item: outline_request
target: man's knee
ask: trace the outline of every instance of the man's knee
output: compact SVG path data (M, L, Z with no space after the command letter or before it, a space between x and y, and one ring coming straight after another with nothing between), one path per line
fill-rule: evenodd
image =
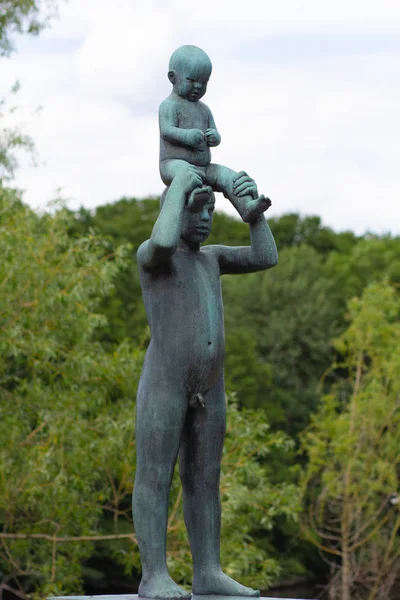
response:
M199 469L187 468L180 469L180 476L183 488L188 495L194 495L205 489L218 489L219 485L221 468L219 463L216 462L215 464L204 467L204 466Z
M153 493L158 490L169 487L171 480L171 466L160 462L161 463L150 466L147 463L146 468L137 469L135 480L135 487L139 486L141 490L144 490L144 493L153 492Z

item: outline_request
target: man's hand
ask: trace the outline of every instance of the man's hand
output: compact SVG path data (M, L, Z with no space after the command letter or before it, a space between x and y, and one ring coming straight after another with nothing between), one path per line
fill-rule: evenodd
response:
M187 141L187 145L188 145L194 148L199 149L205 144L205 136L203 132L201 130L197 129L191 129L187 130L187 135L186 139Z
M243 197L249 195L254 199L258 199L258 191L257 186L254 180L245 172L241 170L237 175L233 181L233 193L238 197Z
M177 171L174 178L174 183L180 186L182 190L186 195L192 192L195 188L202 187L205 178L205 174L197 167L193 165L187 164L183 164Z
M214 129L210 128L206 130L205 137L207 145L211 147L214 147L220 144L221 139L220 135L216 129Z

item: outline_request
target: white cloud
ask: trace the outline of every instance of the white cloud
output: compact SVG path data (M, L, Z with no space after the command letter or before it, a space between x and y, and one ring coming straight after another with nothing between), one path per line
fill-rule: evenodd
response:
M195 43L210 52L215 67L205 100L213 112L224 141L213 153L214 160L232 168L245 169L257 180L260 191L272 197L274 215L290 210L321 215L325 222L337 228L400 232L400 181L398 176L400 83L397 76L400 44L374 48L375 41L399 28L400 14L397 2L339 0L334 3L260 0L230 1L191 3L180 1L119 0L111 6L104 0L72 0L61 9L61 18L39 38L25 41L13 59L2 61L2 85L8 88L17 77L24 84L20 97L24 119L36 142L44 166L22 169L16 182L27 190L25 198L33 205L44 204L61 186L75 208L81 204L91 207L118 199L121 195L140 196L161 192L163 186L159 178L157 106L170 91L166 73L170 53L182 43ZM45 105L40 118L33 116L35 106ZM327 54L320 40L333 40ZM341 45L342 38L351 32L351 44ZM271 51L269 40L280 41L275 51ZM230 210L229 203L221 198L220 205Z
M165 10L155 9L151 10L151 3L135 2L128 0L120 0L116 8L116 19L111 19L109 3L99 2L92 24L91 30L78 54L78 66L83 86L96 86L96 90L106 95L130 94L134 98L141 100L145 94L150 95L153 88L160 83L157 75L164 70L168 49L173 43L175 29L174 22Z
M242 40L251 39L269 34L290 33L340 30L353 32L382 30L397 32L400 21L400 13L397 0L384 0L380 2L373 0L337 0L333 2L321 2L321 0L281 0L277 2L273 0L247 0L245 4L240 0L219 0L215 3L210 0L190 4L185 0L169 0L169 6L177 7L183 19L190 19L198 31L205 28L220 36L222 31L224 35L233 33Z

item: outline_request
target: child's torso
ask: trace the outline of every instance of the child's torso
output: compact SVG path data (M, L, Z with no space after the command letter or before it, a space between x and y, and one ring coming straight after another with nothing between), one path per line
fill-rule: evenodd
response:
M209 126L209 108L203 103L201 101L193 102L183 99L178 96L170 97L170 101L173 102L178 119L178 127L184 129L194 129L192 128L201 129L204 133Z
M164 102L172 103L177 122L176 126L182 129L200 129L204 134L209 127L209 109L202 101L192 102L171 94ZM205 166L209 164L211 160L211 155L210 150L205 141L199 148L193 148L183 145L174 144L160 137L160 160L181 159L198 166Z

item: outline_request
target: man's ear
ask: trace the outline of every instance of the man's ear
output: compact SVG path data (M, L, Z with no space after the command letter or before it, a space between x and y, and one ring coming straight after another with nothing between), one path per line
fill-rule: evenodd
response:
M170 82L174 85L175 83L175 72L174 70L170 70L168 73L168 78Z

